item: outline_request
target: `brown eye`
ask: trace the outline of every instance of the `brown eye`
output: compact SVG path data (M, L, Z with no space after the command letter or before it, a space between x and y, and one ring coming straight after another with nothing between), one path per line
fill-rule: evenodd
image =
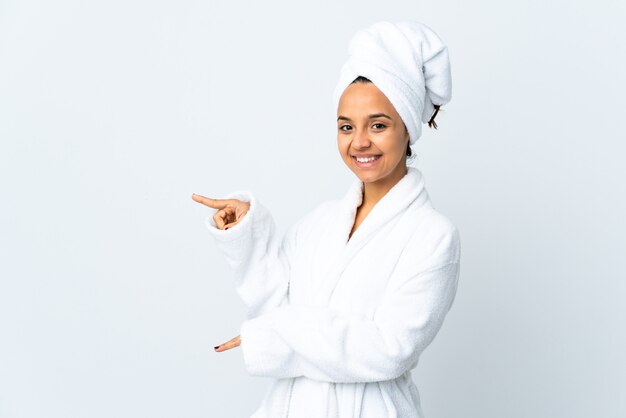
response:
M343 126L339 127L339 130L343 130L345 132L346 130L344 129L342 129L346 127L349 128L351 127L348 125L341 125Z
M381 127L379 128L374 128L377 129L382 129L387 125L385 125L381 123L377 123L372 126L376 126L378 125Z

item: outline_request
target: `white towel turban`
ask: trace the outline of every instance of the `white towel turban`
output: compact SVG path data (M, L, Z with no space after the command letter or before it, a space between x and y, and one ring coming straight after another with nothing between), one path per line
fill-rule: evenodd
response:
M434 105L444 105L451 100L451 73L447 47L433 30L421 23L412 21L403 21L395 23L380 21L365 29L359 30L350 41L348 49L349 57L346 63L341 67L339 80L333 94L335 109L338 109L339 100L343 92L357 76L364 76L374 83L390 101L404 122L409 133L411 146L421 135L423 123L427 123L435 110Z

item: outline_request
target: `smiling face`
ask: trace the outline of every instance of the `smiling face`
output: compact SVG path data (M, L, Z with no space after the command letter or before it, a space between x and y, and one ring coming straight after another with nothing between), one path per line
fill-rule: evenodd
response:
M387 97L372 83L365 83L357 82L349 85L344 91L339 101L337 114L338 134L338 149L346 165L365 183L386 183L387 179L402 177L406 171L406 153L409 135L401 118ZM365 161L360 161L355 157L367 157Z

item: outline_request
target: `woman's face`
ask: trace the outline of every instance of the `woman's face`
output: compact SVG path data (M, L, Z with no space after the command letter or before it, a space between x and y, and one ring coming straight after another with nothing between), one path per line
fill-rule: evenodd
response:
M357 83L349 85L344 91L339 101L338 108L338 149L346 165L364 182L375 182L391 175L396 178L401 178L406 169L406 150L409 139L409 135L400 116L385 95L372 83ZM375 157L374 161L357 162L356 156Z

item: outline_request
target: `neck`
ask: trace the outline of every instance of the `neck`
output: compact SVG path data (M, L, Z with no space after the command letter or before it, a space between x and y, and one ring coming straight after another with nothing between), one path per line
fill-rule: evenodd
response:
M397 183L407 174L406 164L399 164L399 166L391 173L387 176L376 181L364 183L363 199L361 207L372 207Z

